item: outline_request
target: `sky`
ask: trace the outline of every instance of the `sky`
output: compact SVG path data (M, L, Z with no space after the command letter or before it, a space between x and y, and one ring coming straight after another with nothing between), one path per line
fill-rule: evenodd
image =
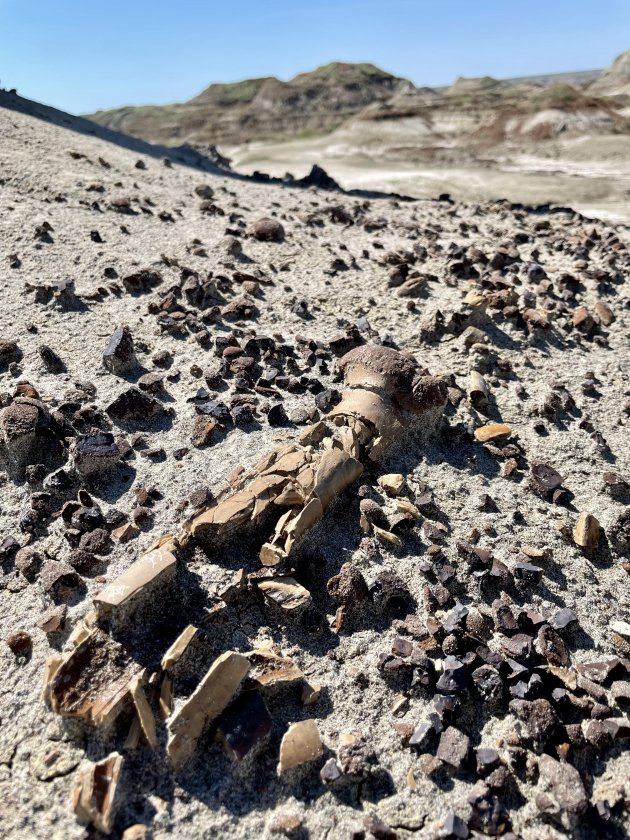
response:
M15 88L24 96L78 114L129 104L167 103L189 99L212 82L271 75L284 79L333 60L370 62L421 85L448 85L459 75L490 75L500 78L606 67L618 53L630 49L630 0L379 0L118 0L0 0L0 87Z

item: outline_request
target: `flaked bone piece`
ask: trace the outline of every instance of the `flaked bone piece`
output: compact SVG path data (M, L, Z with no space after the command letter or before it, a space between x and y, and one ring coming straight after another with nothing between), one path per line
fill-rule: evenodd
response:
M161 668L165 671L173 667L180 659L190 644L197 633L197 629L194 625L188 624L163 655L161 661Z
M217 658L191 696L169 719L167 724L169 733L167 748L168 755L175 769L179 769L191 756L206 726L220 715L237 692L240 684L250 669L249 660L243 655L233 651L227 651Z
M258 686L263 688L296 683L304 678L304 674L291 658L282 655L270 647L261 647L247 653L247 657L250 661L254 673L249 676Z
M129 656L121 645L99 628L95 628L59 663L52 663L47 670L44 694L53 711L63 716L80 718L99 726L106 726L115 719L130 696L134 679L142 673L142 666Z
M175 543L168 539L165 543L150 550L125 571L114 581L103 588L93 599L97 610L102 613L107 612L126 603L146 590L156 581L171 577L175 571L177 560L175 553Z
M113 752L104 759L82 770L77 777L73 791L73 808L77 816L82 820L95 826L100 831L108 835L112 830L117 804L117 793L124 762L123 758L118 752Z
M281 742L278 768L278 774L319 758L323 752L323 748L316 721L312 719L307 719L292 724L285 733Z
M290 576L280 576L257 581L257 586L269 603L274 604L286 612L299 611L312 603L312 599L309 591Z

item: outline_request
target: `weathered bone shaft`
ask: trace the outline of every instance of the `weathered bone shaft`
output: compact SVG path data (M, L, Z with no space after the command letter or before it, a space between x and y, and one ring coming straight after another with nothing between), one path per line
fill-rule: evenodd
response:
M297 442L271 451L250 470L240 476L230 494L203 510L185 524L191 537L209 540L231 535L240 528L262 524L275 513L276 519L274 532L261 548L259 557L264 566L273 566L286 559L301 539L322 517L336 497L361 475L366 460L378 460L412 426L432 430L445 402L446 382L420 369L412 358L379 345L356 348L341 359L340 366L344 373L347 387L340 402L322 422L306 429Z

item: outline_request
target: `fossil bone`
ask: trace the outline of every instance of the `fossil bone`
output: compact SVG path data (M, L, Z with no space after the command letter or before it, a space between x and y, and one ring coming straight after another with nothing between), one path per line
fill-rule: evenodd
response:
M347 386L339 403L324 420L305 430L295 443L288 444L268 453L250 471L241 471L235 478L231 492L195 515L184 527L189 536L206 540L234 534L242 527L264 525L273 514L277 517L272 535L263 544L259 556L263 566L274 566L287 559L301 540L322 518L334 500L362 474L365 461L378 460L411 427L425 432L433 430L446 400L446 381L421 370L412 357L382 346L368 345L351 350L338 362Z
M167 723L169 734L167 751L173 765L177 770L191 756L205 727L221 713L232 699L250 667L249 660L243 655L233 651L227 651L216 659L197 688L184 704L171 716Z
M142 735L152 749L157 745L156 722L145 692L146 670L99 626L113 611L175 575L180 551L192 539L198 538L216 545L222 536L241 536L246 528L273 526L259 553L263 566L274 566L288 557L305 535L320 521L335 499L363 473L365 463L378 460L412 428L426 434L434 429L446 402L447 382L420 368L412 357L382 346L362 346L346 354L338 363L347 384L340 402L325 418L302 431L295 441L270 451L249 470L239 467L230 474L230 490L185 523L183 534L162 536L142 557L94 597L95 608L72 633L72 649L63 657L54 655L46 662L43 698L60 715L80 718L97 725L111 724L126 703L135 713L127 744L133 747ZM206 726L219 718L229 705L231 716L255 696L252 692L231 703L253 663L259 688L304 677L290 659L256 650L247 656L229 650L218 657L190 697L173 712L173 683L169 672L195 636L196 629L189 624L163 655L161 674L150 677L149 689L156 692L157 704L168 731L167 751L175 770L190 758ZM112 829L114 800L123 759L115 752L77 777L74 799L76 813L106 833ZM321 756L322 744L314 720L293 724L285 734L281 746L279 772ZM289 576L272 576L249 576L266 600L290 614L311 603L310 592ZM228 716L221 719L224 739L237 758L249 751L250 742L236 742ZM319 686L305 684L304 704L317 702ZM261 714L261 730L252 733L254 743L266 733L270 722ZM383 531L391 541L398 537Z
M74 810L78 817L86 822L93 824L98 830L107 834L111 832L117 803L116 796L124 761L123 757L115 751L103 760L87 768L80 772L74 786L73 795L73 804Z

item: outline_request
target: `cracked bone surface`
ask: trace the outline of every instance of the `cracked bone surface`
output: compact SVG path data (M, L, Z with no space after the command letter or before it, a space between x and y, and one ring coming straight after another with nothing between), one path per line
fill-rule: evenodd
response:
M377 461L412 428L426 434L434 430L446 401L446 381L423 370L411 356L377 345L365 345L349 352L338 362L346 384L340 403L321 421L303 431L296 442L272 450L249 470L239 475L230 493L195 515L184 527L190 536L204 540L231 535L238 529L253 525L263 527L273 515L280 513L271 536L262 546L259 556L263 566L274 566L286 559L302 538L317 524L336 497L362 474L365 461Z

